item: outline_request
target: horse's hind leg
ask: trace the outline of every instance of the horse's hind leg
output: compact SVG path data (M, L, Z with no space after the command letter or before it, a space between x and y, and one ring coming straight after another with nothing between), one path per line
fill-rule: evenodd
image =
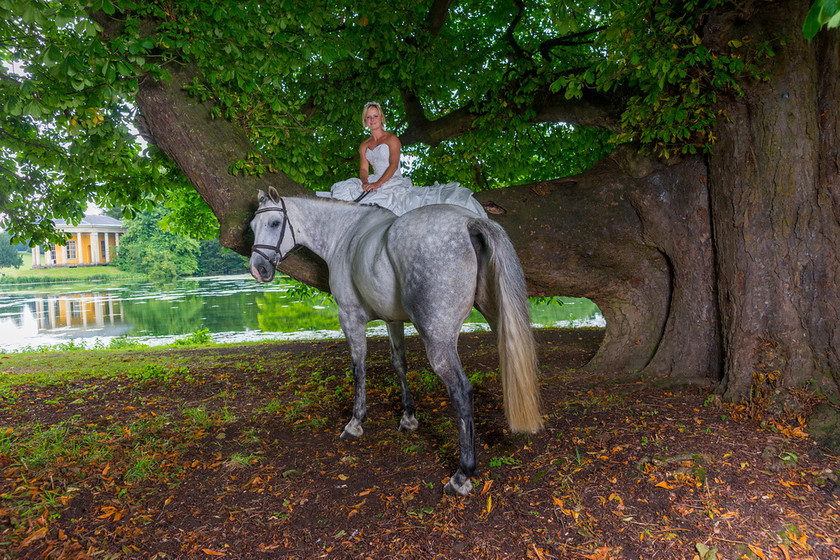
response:
M426 340L427 353L433 370L445 382L456 416L460 451L459 468L443 489L449 494L468 495L472 489L471 476L475 474L477 465L475 451L473 407L473 390L471 384L464 373L456 349L457 333L456 339L445 342Z
M403 413L399 427L400 431L412 431L416 430L419 424L415 416L415 405L408 386L406 375L407 369L407 365L404 342L404 326L402 322L388 322L387 327L389 335L391 354L391 362L398 375L402 395Z
M354 379L354 400L353 415L340 436L341 439L350 440L363 436L362 424L366 417L366 393L365 380L366 372L365 368L366 350L366 334L365 330L366 320L361 313L344 312L341 308L339 314L339 319L350 349L352 367Z

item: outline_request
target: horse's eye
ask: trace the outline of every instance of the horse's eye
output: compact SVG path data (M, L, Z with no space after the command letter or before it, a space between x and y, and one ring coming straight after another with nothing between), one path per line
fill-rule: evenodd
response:
M270 227L275 228L279 227L281 224L282 223L278 220L273 220L270 225Z

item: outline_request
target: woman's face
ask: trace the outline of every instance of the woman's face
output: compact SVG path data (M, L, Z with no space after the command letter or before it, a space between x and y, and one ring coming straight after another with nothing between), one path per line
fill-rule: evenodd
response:
M369 129L373 130L381 127L381 114L379 110L375 107L370 107L367 111L364 119L366 124Z

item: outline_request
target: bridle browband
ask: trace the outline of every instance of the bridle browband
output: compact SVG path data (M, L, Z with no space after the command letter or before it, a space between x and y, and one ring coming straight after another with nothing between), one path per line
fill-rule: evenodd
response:
M280 198L280 207L275 207L261 208L255 211L255 215L268 212L279 212L283 214L283 220L279 237L276 245L252 244L252 251L260 255L272 264L276 268L288 255L292 251L287 252L285 256L282 256L280 248L285 237L287 225L296 246L296 238L291 223L288 218L285 202ZM270 257L260 249L265 249L274 251L274 255Z

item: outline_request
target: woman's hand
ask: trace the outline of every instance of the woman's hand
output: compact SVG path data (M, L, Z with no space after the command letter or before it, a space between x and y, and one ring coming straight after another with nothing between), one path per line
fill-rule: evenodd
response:
M377 182L375 183L362 183L362 190L366 192L372 192L380 188L381 186L382 185Z

